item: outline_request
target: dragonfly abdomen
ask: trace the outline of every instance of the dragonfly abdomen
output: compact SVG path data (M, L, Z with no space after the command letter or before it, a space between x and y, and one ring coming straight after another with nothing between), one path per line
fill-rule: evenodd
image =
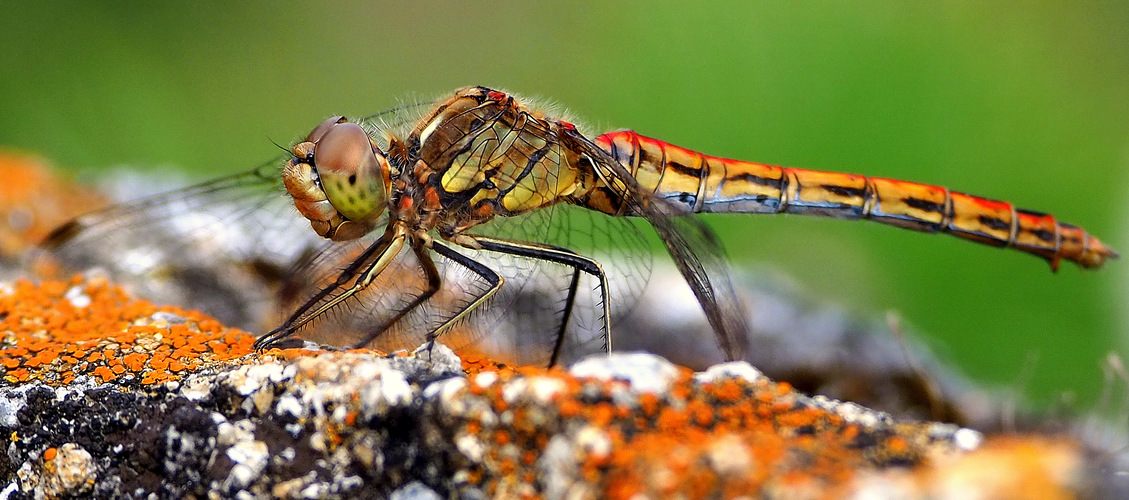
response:
M1011 247L1044 258L1056 269L1061 259L1072 260L1082 267L1095 267L1118 254L1079 227L1059 222L1051 215L1017 208L1011 204L952 191L944 187L906 181L783 167L714 157L639 135L631 130L603 134L595 140L633 175L642 186L660 197L686 206L694 212L749 213L796 213L853 220L866 219L922 232L948 232L964 239L999 247Z

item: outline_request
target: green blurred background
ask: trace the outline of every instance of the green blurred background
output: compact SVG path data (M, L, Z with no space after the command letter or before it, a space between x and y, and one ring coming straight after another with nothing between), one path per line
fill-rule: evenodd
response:
M1122 2L983 3L979 2L647 2L556 2L210 3L86 2L6 5L0 49L0 144L41 153L60 165L89 173L117 166L177 166L200 178L247 168L278 153L271 141L289 143L330 114L366 114L392 106L405 97L436 97L463 85L484 84L558 102L594 129L627 128L716 155L787 165L915 180L1014 202L1084 226L1117 248L1129 249L1129 4ZM1102 387L1101 363L1107 351L1126 352L1129 262L1116 262L1099 272L1082 272L1068 264L1056 275L1034 257L881 226L798 217L710 217L738 265L771 265L792 275L815 295L876 318L886 309L896 310L949 360L980 380L1019 388L1035 402L1050 403L1065 392L1092 403Z

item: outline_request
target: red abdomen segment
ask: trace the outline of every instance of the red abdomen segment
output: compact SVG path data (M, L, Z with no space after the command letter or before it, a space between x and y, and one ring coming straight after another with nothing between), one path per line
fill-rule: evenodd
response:
M1010 247L1045 258L1056 271L1061 259L1072 260L1082 267L1096 267L1118 254L1079 227L1059 222L1051 215L1017 208L1012 204L951 191L947 188L905 181L782 167L714 157L639 135L633 131L618 131L599 136L595 142L629 170L644 188L652 190L659 197L688 206L694 212L751 213L795 213L847 219L868 219L917 231L950 233L962 238L999 247Z

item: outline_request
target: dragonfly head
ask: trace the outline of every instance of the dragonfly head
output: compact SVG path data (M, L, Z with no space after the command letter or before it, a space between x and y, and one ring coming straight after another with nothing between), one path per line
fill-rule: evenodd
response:
M336 116L323 121L307 136L306 140L292 147L295 157L284 170L284 181L300 212L309 219L320 235L336 240L356 239L371 230L375 221L384 213L388 203L391 170L386 156L362 127L347 121L344 117Z

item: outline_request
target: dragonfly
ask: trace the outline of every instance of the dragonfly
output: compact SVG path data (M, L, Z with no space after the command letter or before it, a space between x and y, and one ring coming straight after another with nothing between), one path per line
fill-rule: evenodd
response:
M921 232L946 233L977 243L1014 249L1046 259L1055 271L1063 259L1089 269L1119 255L1088 232L1043 213L933 185L858 175L791 168L715 157L625 130L590 137L568 120L546 112L509 93L477 85L461 89L441 100L402 107L355 121L339 116L328 118L279 158L250 171L84 215L55 230L41 245L44 254L75 268L102 266L120 274L161 276L199 303L230 307L229 282L269 283L274 304L287 304L271 330L257 338L259 350L287 344L289 338L317 338L317 331L332 330L338 345L370 347L459 336L470 346L489 335L459 330L484 315L503 323L515 321L517 309L532 313L523 325L540 333L514 332L517 363L560 364L566 351L586 348L611 352L613 319L639 297L649 269L647 244L632 219L652 228L697 299L727 359L743 359L748 349L748 317L729 277L728 260L715 234L694 213L782 213L869 220ZM589 254L570 247L580 241L597 249Z

